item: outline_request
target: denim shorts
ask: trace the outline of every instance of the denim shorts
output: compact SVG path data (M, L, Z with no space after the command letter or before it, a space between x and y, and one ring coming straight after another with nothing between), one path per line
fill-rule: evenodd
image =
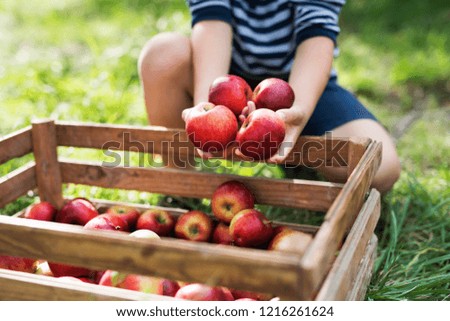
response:
M304 129L301 135L307 135L320 136L342 125L354 120L361 119L371 119L377 121L374 115L351 93L339 85L337 81L337 77L331 77L322 95L319 100L315 109ZM254 79L238 73L234 73L244 78L253 89L263 79ZM280 77L286 79L287 81L287 77Z

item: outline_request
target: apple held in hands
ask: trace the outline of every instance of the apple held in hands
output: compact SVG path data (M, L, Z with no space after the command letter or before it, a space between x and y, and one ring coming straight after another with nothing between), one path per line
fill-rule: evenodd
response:
M136 226L137 229L145 229L153 231L160 236L169 236L173 231L175 224L176 220L173 215L171 215L168 211L161 209L148 209L142 213L138 219Z
M178 238L187 240L204 242L209 241L213 228L212 219L205 213L197 210L193 210L182 214L178 219L175 225L175 236Z
M130 230L134 230L136 225L136 223L140 215L140 212L135 208L131 206L121 205L113 205L107 209L106 213L115 215L119 216L127 222L129 229Z
M235 139L238 127L237 118L230 109L222 105L215 105L211 103L204 102L194 106L185 119L187 135L196 148L206 152L216 152L224 150Z
M46 221L53 221L57 213L57 210L51 203L43 201L32 205L32 206L28 207L24 215L25 218Z
M257 109L264 108L270 109L274 111L286 108L290 108L293 104L295 99L295 95L293 90L289 84L285 81L281 79L277 78L267 78L259 83L256 87L253 93L253 101Z
M256 247L261 246L269 242L273 234L273 230L271 222L259 211L255 209L246 209L238 213L232 220L230 224L230 233L233 239L235 245L243 247Z
M268 159L274 155L278 150L285 137L286 126L284 122L278 114L272 110L263 108L264 109L256 109L248 115L238 132L236 138L240 152L245 156L255 161Z
M209 90L208 101L216 105L223 105L227 107L237 116L241 114L243 109L247 106L248 101L252 100L252 90L248 83L241 77L234 75L227 75L216 78L211 85Z
M68 201L61 209L57 214L55 218L56 222L72 224L79 225L84 225L94 217L98 216L98 212L93 204L89 201L83 198L75 198L75 199Z

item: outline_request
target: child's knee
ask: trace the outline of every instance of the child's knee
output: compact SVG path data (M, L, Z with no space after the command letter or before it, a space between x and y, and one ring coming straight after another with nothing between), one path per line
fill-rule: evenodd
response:
M138 67L141 77L149 76L152 77L158 74L158 78L164 77L165 75L176 74L180 71L180 68L184 68L186 64L190 63L191 59L191 51L189 38L180 34L166 32L168 33L162 33L155 36L147 42L141 51L138 62Z

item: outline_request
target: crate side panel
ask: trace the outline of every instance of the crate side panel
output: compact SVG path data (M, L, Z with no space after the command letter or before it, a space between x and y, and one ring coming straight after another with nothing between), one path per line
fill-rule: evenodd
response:
M170 279L219 285L261 292L269 291L286 298L297 298L297 293L299 256L280 252L241 248L166 238L160 240L129 237L123 232L85 230L81 227L51 222L45 222L12 217L0 217L0 252L9 255L37 258L91 268L96 270L111 269L123 272L164 277Z
M329 209L326 216L315 237L302 258L301 265L301 273L305 276L301 285L301 292L307 295L304 299L311 299L317 292L320 284L323 282L324 278L331 267L331 263L335 258L336 252L341 245L344 237L353 224L357 214L360 211L373 178L381 160L381 144L373 142L368 148L361 161L355 169L348 181Z
M372 190L347 237L333 266L326 278L316 299L319 300L345 300L347 294L350 290L353 281L358 273L360 262L363 257L380 215L380 195L376 190Z

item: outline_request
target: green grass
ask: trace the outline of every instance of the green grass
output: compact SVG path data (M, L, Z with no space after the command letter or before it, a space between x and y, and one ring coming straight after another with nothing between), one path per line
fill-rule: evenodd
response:
M448 91L450 87L449 8L446 1L377 1L360 0L348 2L341 15L340 56L336 61L341 83L352 90L382 121L388 129L394 128L400 118L413 108L422 107L425 115L404 133L397 143L403 166L403 173L395 188L383 198L383 210L376 232L379 239L378 256L373 277L367 295L367 300L448 300L450 291L450 187L450 172L448 161L450 154L448 123L449 109ZM90 0L40 1L39 6L31 6L25 0L5 0L0 3L0 95L1 111L0 136L25 126L34 118L49 117L65 120L143 125L147 122L136 65L140 49L149 38L159 32L177 30L183 33L189 33L189 15L183 0L171 1L135 1ZM64 188L65 195L122 200L144 204L157 204L164 196L155 194L70 185ZM261 207L273 219L320 224L323 217L319 214L297 210L292 214L283 208ZM277 168L261 165L251 168L223 162L215 172L282 177L282 172ZM60 155L82 159L106 159L102 152L62 148ZM10 215L30 204L36 197L30 194L1 209L0 213ZM33 158L29 156L0 166L0 177ZM209 201L179 200L190 206L208 208ZM130 153L130 162L138 165L140 156Z

